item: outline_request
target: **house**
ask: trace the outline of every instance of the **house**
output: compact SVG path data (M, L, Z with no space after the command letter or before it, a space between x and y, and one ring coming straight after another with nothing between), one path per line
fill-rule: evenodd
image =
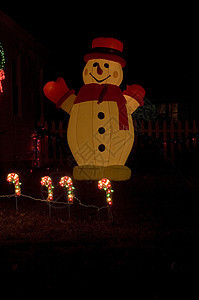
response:
M163 103L159 104L157 108L158 108L158 115L164 119L169 119L175 121L173 122L177 122L179 118L179 103L175 102L172 102L168 103Z
M0 167L10 166L20 168L28 167L32 165L34 157L34 141L33 141L35 126L38 120L43 118L44 111L43 104L44 98L43 94L44 76L44 72L48 65L49 51L39 43L28 33L8 16L0 11L0 100Z

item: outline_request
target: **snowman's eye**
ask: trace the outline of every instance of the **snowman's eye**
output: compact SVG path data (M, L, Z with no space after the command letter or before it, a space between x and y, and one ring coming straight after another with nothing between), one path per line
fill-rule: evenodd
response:
M105 68L109 68L109 64L107 63L105 63L104 66Z
M93 62L93 67L97 67L98 65L98 63L96 61L94 64Z

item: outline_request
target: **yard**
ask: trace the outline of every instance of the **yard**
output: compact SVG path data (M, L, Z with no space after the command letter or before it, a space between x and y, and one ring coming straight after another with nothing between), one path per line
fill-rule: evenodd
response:
M172 163L154 167L141 165L133 171L131 179L126 182L112 182L113 190L113 205L110 209L104 208L99 211L89 205L100 207L105 205L105 192L97 189L97 182L74 182L76 198L73 205L56 204L50 206L45 202L37 201L21 195L18 199L18 212L15 206L15 198L0 198L0 246L1 285L8 293L13 291L15 295L48 294L63 292L67 294L72 290L74 294L82 291L82 296L94 293L93 297L104 293L112 295L118 291L131 291L131 295L140 294L134 299L174 299L181 299L174 295L184 294L185 285L181 282L180 286L173 279L177 276L191 276L198 272L198 254L199 246L197 242L199 236L198 205L199 194L198 190L199 178L196 164L191 165L187 162L183 166ZM21 183L22 194L42 199L46 199L46 191L40 187L40 176L48 175L52 177L55 187L54 198L61 202L66 201L64 189L58 186L58 182L61 176L66 175L63 170L43 170L23 171L19 173ZM6 173L1 173L1 195L13 194L14 187L6 182ZM189 287L188 296L193 289ZM88 207L82 206L79 201Z

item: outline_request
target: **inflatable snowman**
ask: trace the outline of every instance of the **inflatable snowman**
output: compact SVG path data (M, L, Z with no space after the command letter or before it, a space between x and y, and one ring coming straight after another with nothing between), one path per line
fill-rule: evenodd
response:
M75 180L99 180L104 177L113 180L120 181L129 179L131 175L131 170L125 164L133 145L134 139L134 128L131 114L140 106L144 104L143 100L145 93L144 89L140 86L135 84L128 86L123 93L119 87L123 79L123 68L126 64L122 54L123 46L122 42L113 38L99 38L93 39L92 48L84 57L86 64L83 73L83 78L84 84L76 96L74 90L69 90L63 78L59 78L54 82L48 82L44 87L44 92L47 98L56 103L56 107L61 108L71 115L70 116L67 133L68 143L72 153L78 165L73 168L73 176Z

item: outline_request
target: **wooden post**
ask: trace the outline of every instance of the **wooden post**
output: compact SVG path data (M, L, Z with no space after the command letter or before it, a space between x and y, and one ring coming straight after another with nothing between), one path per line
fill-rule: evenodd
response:
M170 133L171 145L170 143L171 149L171 161L174 162L174 149L175 151L174 146L174 124L173 120L171 120L170 127Z
M178 151L181 152L182 152L182 125L180 119L178 122Z
M185 122L185 132L186 146L186 150L189 151L189 124L187 119Z
M159 121L157 120L155 124L155 133L156 139L159 139L160 132L159 125Z
M145 130L144 125L144 120L141 120L141 131L140 129L141 135L144 135Z
M141 137L141 151L143 151L144 145L144 139L143 139L145 132L144 124L144 120L141 120L141 131L140 129Z
M193 130L192 131L193 135L192 140L193 144L193 148L195 151L197 144L197 140L195 135L196 135L197 130L196 126L196 122L194 119L193 124Z
M48 137L46 134L45 136L41 138L41 143L40 141L41 145L41 166L43 166L47 165L49 161L48 146ZM45 121L44 126L43 128L47 130L48 132L48 126L47 121Z
M166 162L167 158L167 127L166 122L164 119L163 126L163 153L164 159Z
M150 119L148 122L148 136L150 139L149 140L150 145L151 144L152 130L152 125Z
M51 129L52 135L52 145L53 155L52 156L55 161L56 159L56 134L55 123L53 120L52 125L52 131Z

